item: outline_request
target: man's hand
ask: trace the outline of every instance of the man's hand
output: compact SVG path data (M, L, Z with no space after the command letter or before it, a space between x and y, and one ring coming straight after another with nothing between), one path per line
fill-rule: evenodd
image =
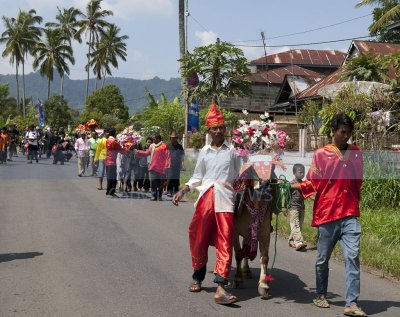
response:
M183 198L186 193L190 191L190 188L187 186L186 185L183 189L178 192L173 196L172 203L177 206L179 205L179 201Z

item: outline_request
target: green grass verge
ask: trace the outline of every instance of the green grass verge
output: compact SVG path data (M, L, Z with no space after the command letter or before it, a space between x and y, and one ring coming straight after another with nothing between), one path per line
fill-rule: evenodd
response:
M366 209L362 208L360 220L362 228L361 251L361 264L368 267L379 270L382 276L390 276L400 280L400 266L398 262L400 258L400 208L384 208ZM306 200L306 213L302 233L304 238L311 247L316 245L317 237L317 229L311 226L313 200ZM193 173L196 161L186 158L185 163L186 170L181 172L181 181L182 187L189 180ZM278 221L278 231L281 236L287 238L290 234L289 220L280 213ZM187 199L194 201L198 198L198 191L187 193ZM341 253L338 245L335 249L334 254L337 258L341 258ZM271 223L275 226L275 215Z

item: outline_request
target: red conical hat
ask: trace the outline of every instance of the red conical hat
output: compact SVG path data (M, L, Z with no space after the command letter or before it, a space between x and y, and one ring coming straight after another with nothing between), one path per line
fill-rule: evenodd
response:
M209 128L221 125L224 125L224 118L221 112L214 103L212 103L208 112L205 118L206 127Z

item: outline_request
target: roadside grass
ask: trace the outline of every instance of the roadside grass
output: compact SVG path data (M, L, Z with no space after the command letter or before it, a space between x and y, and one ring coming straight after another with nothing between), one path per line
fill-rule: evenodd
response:
M400 255L400 209L371 209L361 210L361 214L360 221L362 229L360 261L362 265L374 270L379 270L379 276L389 276L400 280L400 267L399 263ZM306 212L302 232L303 237L311 248L315 247L317 242L317 229L311 226L313 201L306 201ZM278 231L281 236L288 238L290 234L290 228L288 219L281 212L278 222ZM342 259L339 243L335 248L334 253L334 257ZM274 215L272 222L274 227L276 219Z
M373 208L367 208L373 200L370 196L370 189L375 187L370 185L368 180L363 188L363 200L361 206L361 215L360 220L362 228L361 249L361 264L369 268L373 271L378 270L381 276L389 276L394 278L400 280L400 267L399 263L400 255L400 208L392 206L399 204L398 200L394 201L390 198L383 195L379 195L374 199L379 200L380 204L373 204ZM307 198L306 203L306 211L305 218L302 230L303 237L311 248L316 247L317 237L317 229L311 226L313 201ZM288 238L290 234L290 228L288 219L281 212L278 219L278 232L281 237ZM181 180L182 188L192 175L195 165L195 160L185 159L185 164L186 170L181 172ZM187 199L194 201L198 198L198 191L187 193ZM334 251L334 257L341 259L342 257L339 245L337 245ZM274 215L272 220L272 224L275 229L276 220ZM381 190L385 185L381 180L380 182ZM371 195L377 195L375 191ZM397 193L399 188L395 187ZM394 182L392 179L388 182Z

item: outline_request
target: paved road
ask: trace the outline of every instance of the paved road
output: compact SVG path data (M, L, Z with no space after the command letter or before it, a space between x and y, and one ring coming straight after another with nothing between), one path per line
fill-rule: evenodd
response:
M215 287L212 281L212 274L207 274L203 293L193 294L185 291L191 275L190 257L188 247L187 228L193 212L193 204L186 202L175 208L170 202L151 202L138 196L122 199L106 199L104 191L97 191L97 180L91 177L78 178L76 162L56 166L45 160L29 165L21 157L0 169L0 316L97 316L214 316L218 315L241 316L342 316L344 277L343 264L332 262L330 284L332 307L323 311L310 304L314 294L314 268L315 250L299 254L288 248L284 240L277 241L278 251L270 300L262 300L257 296L255 279L247 281L244 289L232 290L241 299L235 307L225 307L214 304L212 299ZM360 304L371 316L400 316L400 287L363 271ZM210 248L210 262L215 261L214 251ZM253 275L260 273L257 265L253 264Z

